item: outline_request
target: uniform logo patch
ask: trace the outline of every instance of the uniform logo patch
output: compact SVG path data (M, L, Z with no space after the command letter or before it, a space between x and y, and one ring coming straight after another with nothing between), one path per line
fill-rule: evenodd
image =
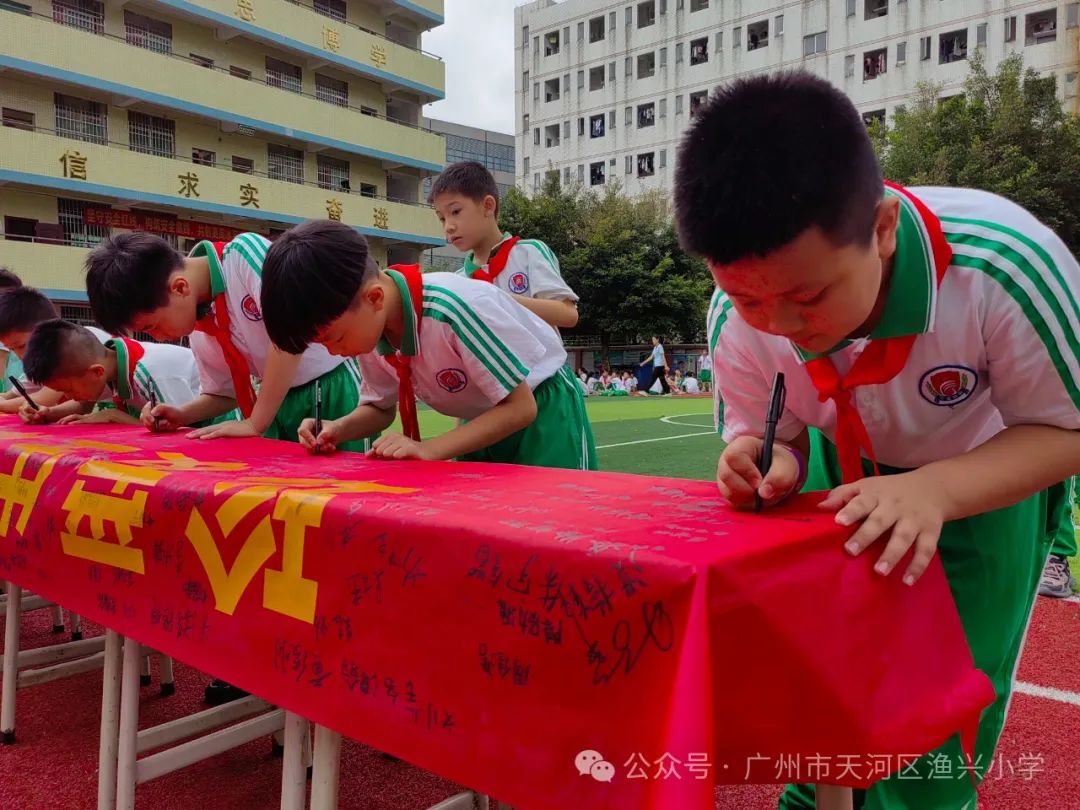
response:
M244 316L249 320L257 322L262 320L262 315L255 301L250 295L246 295L242 300L241 307Z
M508 284L510 291L515 294L525 294L529 289L529 279L527 274L523 272L515 272L510 276Z
M932 404L940 406L952 406L962 403L971 397L978 384L978 374L970 368L956 365L946 365L932 368L924 374L920 381L920 393L924 399Z
M450 393L457 393L463 390L467 385L467 378L465 374L462 370L454 368L449 368L439 371L436 375L436 380L440 387Z

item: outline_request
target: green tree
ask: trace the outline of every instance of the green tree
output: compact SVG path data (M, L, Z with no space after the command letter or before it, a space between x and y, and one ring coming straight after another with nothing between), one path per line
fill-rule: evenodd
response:
M603 359L606 364L610 345L617 342L646 342L653 333L672 341L695 341L703 339L705 315L713 283L703 262L685 253L680 247L666 198L660 191L629 199L616 184L607 185L600 195L577 186L561 187L556 173L549 174L538 193L530 198L515 190L506 196L500 218L504 229L529 238L538 238L548 243L558 254L564 278L580 297L581 320L575 332L600 336Z
M1013 54L1002 61L993 75L988 72L980 49L972 52L964 95L940 100L941 86L928 83L920 84L913 105L897 110L890 128L876 123L870 130L887 178L906 185L944 185L977 188L996 193L1021 205L1054 230L1074 253L1080 253L1080 118L1064 109L1056 94L1056 78L1024 69L1021 55Z

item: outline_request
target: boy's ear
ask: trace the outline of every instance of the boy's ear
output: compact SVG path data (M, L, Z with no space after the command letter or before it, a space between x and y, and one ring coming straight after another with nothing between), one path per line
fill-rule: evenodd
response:
M173 273L170 277L168 284L169 292L186 297L191 291L190 282L183 273Z
M372 305L376 312L381 311L385 304L385 293L381 285L377 283L373 283L359 293L358 299L365 300Z
M87 372L97 377L104 377L106 372L105 367L101 364L97 363L92 365L88 367Z
M485 195L482 205L485 215L489 215L494 216L497 210L498 202L496 198L491 195Z
M896 240L899 218L900 200L891 196L883 199L879 204L875 219L874 228L875 240L879 257L884 261L891 259L896 249Z

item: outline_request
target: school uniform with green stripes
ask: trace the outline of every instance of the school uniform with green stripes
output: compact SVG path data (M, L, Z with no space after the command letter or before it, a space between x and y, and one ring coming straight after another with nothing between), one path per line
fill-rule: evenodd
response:
M556 332L538 317L492 285L450 273L424 273L421 319L418 324L408 287L400 274L387 270L402 294L405 325L401 353L410 357L412 384L417 397L438 413L470 421L495 407L523 382L529 385L537 402L537 417L530 425L487 448L471 454L464 460L523 464L574 469L596 469L596 451L582 394L566 363L566 353ZM363 375L361 402L385 409L396 407L398 395L398 375L385 358L395 350L384 338L373 353L358 357Z
M262 382L272 345L263 322L260 306L262 268L270 242L263 236L252 233L242 233L225 245L220 260L213 244L200 241L188 258L206 258L209 264L212 301L224 292L229 312L230 338L248 364L253 378ZM360 371L356 360L331 356L322 345L311 344L302 355L289 389L271 425L264 433L265 437L298 442L297 432L302 420L314 416L315 380L321 384L323 418L330 421L352 413L359 403ZM235 393L231 372L217 341L200 332L191 334L191 343L198 365L202 393L233 397ZM339 449L362 452L369 448L372 436L364 440L345 443Z
M577 302L579 298L562 277L558 259L549 246L541 240L529 239L520 239L510 250L505 268L494 280L494 285L505 292L531 298ZM481 265L475 261L474 253L470 251L466 255L462 267L456 272L470 278L476 270L487 269L487 264ZM491 249L492 256L512 235L504 233L499 243Z
M884 475L898 473L971 451L1010 425L1043 424L1070 430L1080 429L1080 268L1063 243L1025 210L997 196L980 191L940 188L907 189L937 216L954 255L939 287L935 282L932 248L925 220L907 194L889 190L900 202L900 220L891 278L882 318L868 338L843 342L828 353L840 373L845 373L868 342L879 338L917 336L904 369L888 383L857 388L853 396ZM976 763L989 764L1006 718L1016 670L1040 578L1065 493L1061 484L1004 509L945 524L937 547L976 665L990 677L998 697L982 716L976 746ZM717 290L709 309L709 341L713 358L715 419L727 442L741 435L762 435L773 373L786 372L787 399L776 437L790 441L809 427L812 443L808 489L825 490L842 483L835 448L835 411L831 402L822 403L802 363L812 358L784 339L750 329L723 293ZM884 810L975 807L975 791L962 766L960 745L955 738L917 763L919 778L887 779L856 795L856 806ZM813 808L815 799L809 786L790 786L780 801L781 808ZM965 778L940 778L942 756Z

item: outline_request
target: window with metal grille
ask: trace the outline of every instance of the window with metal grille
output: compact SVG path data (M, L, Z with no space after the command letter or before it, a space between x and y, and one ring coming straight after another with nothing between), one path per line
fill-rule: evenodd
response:
M347 8L345 0L314 0L314 10L318 13L341 22L346 22L346 10Z
M265 64L266 84L300 94L302 90L302 68L271 57L266 57Z
M348 192L350 176L350 165L348 161L323 155L317 155L318 185L322 188Z
M84 222L83 211L87 208L99 207L79 200L57 198L58 220L62 228L65 242L80 247L94 247L109 237L109 228L105 226L88 225Z
M144 217L158 221L170 221L174 222L179 218L175 215L167 214L156 211L146 211L140 212L140 218ZM147 232L159 237L170 244L174 248L179 248L179 241L176 234L168 231L163 231L147 230ZM175 225L172 229L175 231Z
M129 148L133 151L152 154L165 157L172 157L175 153L175 122L169 119L132 111L128 112L129 131Z
M156 52L168 54L172 52L172 28L171 24L157 20L129 11L124 12L126 41L130 44Z
M197 165L212 166L216 165L216 154L214 151L197 148L192 148L192 162Z
M53 0L52 7L54 22L99 34L104 33L104 4L95 0Z
M280 145L268 144L268 178L301 184L304 182L304 168L303 151Z
M341 80L315 73L316 99L347 108L349 101L349 89L347 81Z
M54 100L57 135L95 143L103 144L107 143L107 109L105 104L55 93Z

